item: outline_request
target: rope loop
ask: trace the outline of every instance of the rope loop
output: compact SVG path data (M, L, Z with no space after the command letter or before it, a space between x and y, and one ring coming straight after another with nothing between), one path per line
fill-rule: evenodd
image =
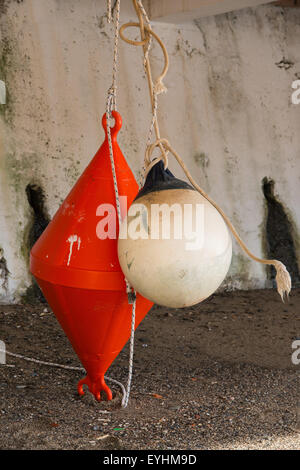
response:
M158 139L153 143L147 146L145 154L145 166L144 179L145 179L150 171L159 161L163 161L164 163L164 168L165 170L168 166L168 155L170 147L170 145L167 139L165 138L162 138ZM156 147L159 147L161 151L161 155L151 160L151 156L153 152Z
M124 30L130 27L139 27L140 25L139 23L135 22L129 22L124 24L120 27L119 34L122 40L123 40L127 43L136 46L144 46L148 43L150 39L151 31L147 26L144 26L144 30L146 34L146 35L145 39L139 41L135 40L132 40L128 38L124 35Z

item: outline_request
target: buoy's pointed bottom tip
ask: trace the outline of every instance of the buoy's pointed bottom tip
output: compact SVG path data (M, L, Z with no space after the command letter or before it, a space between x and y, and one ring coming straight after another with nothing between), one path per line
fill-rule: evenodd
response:
M113 397L112 392L105 382L104 377L104 375L99 377L98 378L93 380L87 375L87 376L82 379L78 382L77 389L79 395L81 396L85 395L85 390L84 392L83 386L86 385L91 393L92 393L97 401L101 401L101 391L105 391L106 397L108 401L112 400Z

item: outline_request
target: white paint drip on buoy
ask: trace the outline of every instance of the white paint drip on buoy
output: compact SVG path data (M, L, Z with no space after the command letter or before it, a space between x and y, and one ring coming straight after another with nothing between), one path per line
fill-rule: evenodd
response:
M67 266L69 266L72 255L73 248L73 244L77 242L77 248L79 251L81 243L81 238L77 236L79 235L74 234L69 237L67 241L68 242L70 243L69 254L68 259Z

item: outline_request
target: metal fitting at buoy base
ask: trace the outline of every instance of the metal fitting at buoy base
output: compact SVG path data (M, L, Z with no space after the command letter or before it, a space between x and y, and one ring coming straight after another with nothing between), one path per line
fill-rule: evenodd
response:
M112 396L112 392L105 382L104 376L103 374L93 380L87 375L87 376L79 381L77 387L78 393L81 397L82 396L86 393L83 389L83 385L87 385L89 389L89 390L95 397L97 401L101 401L101 391L104 391L106 394L107 400L112 400L113 394Z

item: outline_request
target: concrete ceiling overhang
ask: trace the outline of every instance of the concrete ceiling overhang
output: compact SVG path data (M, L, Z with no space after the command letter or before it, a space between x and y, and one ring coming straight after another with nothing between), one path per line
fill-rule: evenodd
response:
M194 0L148 0L146 6L150 15L150 19L154 21L170 22L175 23L180 23L193 20L198 18L225 13L239 9L270 3L274 3L274 0ZM295 0L290 0L288 1L276 2L281 4L295 2Z

